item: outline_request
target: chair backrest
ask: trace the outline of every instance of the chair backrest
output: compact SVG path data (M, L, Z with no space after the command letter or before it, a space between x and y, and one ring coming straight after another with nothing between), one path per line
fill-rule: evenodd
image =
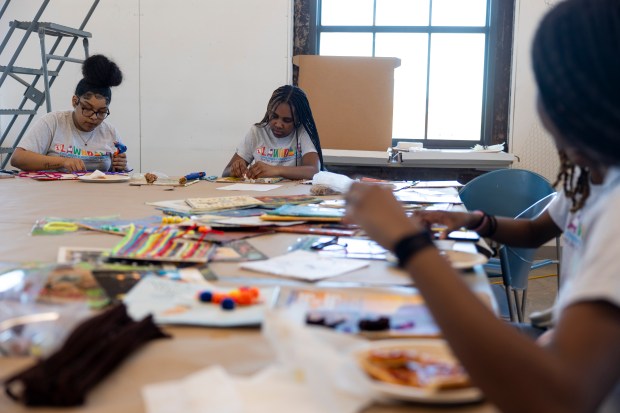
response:
M539 200L554 192L554 189L547 179L536 173L521 169L501 169L486 173L475 178L462 188L459 195L465 206L470 211L479 209L489 214L508 217L515 217Z
M529 274L537 248L517 248L504 245L499 249L500 263L504 284L510 286L514 289L523 290L527 288ZM556 195L554 192L537 201L516 216L515 219L522 218L534 219L541 215L547 208Z

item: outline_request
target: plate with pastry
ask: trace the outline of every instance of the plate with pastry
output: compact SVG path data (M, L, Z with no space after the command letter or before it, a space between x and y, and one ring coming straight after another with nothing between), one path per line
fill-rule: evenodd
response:
M370 378L372 388L381 396L385 398L434 404L450 404L469 403L479 401L482 397L481 391L473 386L466 371L453 355L446 342L440 339L414 339L404 340L396 339L374 341L354 352L354 356L360 369Z
M126 175L115 174L111 175L101 174L103 175L96 175L94 173L83 175L78 177L79 180L83 182L94 183L113 183L126 182L130 180L130 177Z

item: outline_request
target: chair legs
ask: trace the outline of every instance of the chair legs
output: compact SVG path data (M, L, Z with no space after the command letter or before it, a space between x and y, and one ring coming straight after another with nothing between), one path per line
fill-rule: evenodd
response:
M561 281L561 251L561 239L560 237L556 237L556 253L557 265L556 263L557 269L557 282L558 292L560 287Z
M525 316L525 311L527 295L527 289L521 291L521 297L519 297L519 291L513 289L514 298L517 317L517 322L524 322Z
M523 290L517 290L506 286L504 287L508 304L509 315L512 322L516 321L520 322L524 322L525 318L525 312L527 296L527 289Z
M508 308L510 321L514 321L515 319L515 314L513 304L513 297L511 293L511 289L512 290L509 286L503 285L505 294L506 294L507 306Z

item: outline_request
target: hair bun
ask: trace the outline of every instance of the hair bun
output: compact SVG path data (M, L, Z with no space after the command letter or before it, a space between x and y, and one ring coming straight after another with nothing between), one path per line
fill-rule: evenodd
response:
M88 83L102 87L111 87L120 85L123 79L123 75L118 65L101 54L91 56L85 60L82 66L82 73L84 78Z

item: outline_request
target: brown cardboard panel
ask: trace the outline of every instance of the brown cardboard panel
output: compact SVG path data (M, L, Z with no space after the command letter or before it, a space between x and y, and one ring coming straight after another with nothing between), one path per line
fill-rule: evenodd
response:
M322 147L326 149L385 150L391 145L393 110L394 69L400 65L400 58L349 57L305 55L293 56L293 63L299 67L299 85L306 93L310 102L319 133Z

